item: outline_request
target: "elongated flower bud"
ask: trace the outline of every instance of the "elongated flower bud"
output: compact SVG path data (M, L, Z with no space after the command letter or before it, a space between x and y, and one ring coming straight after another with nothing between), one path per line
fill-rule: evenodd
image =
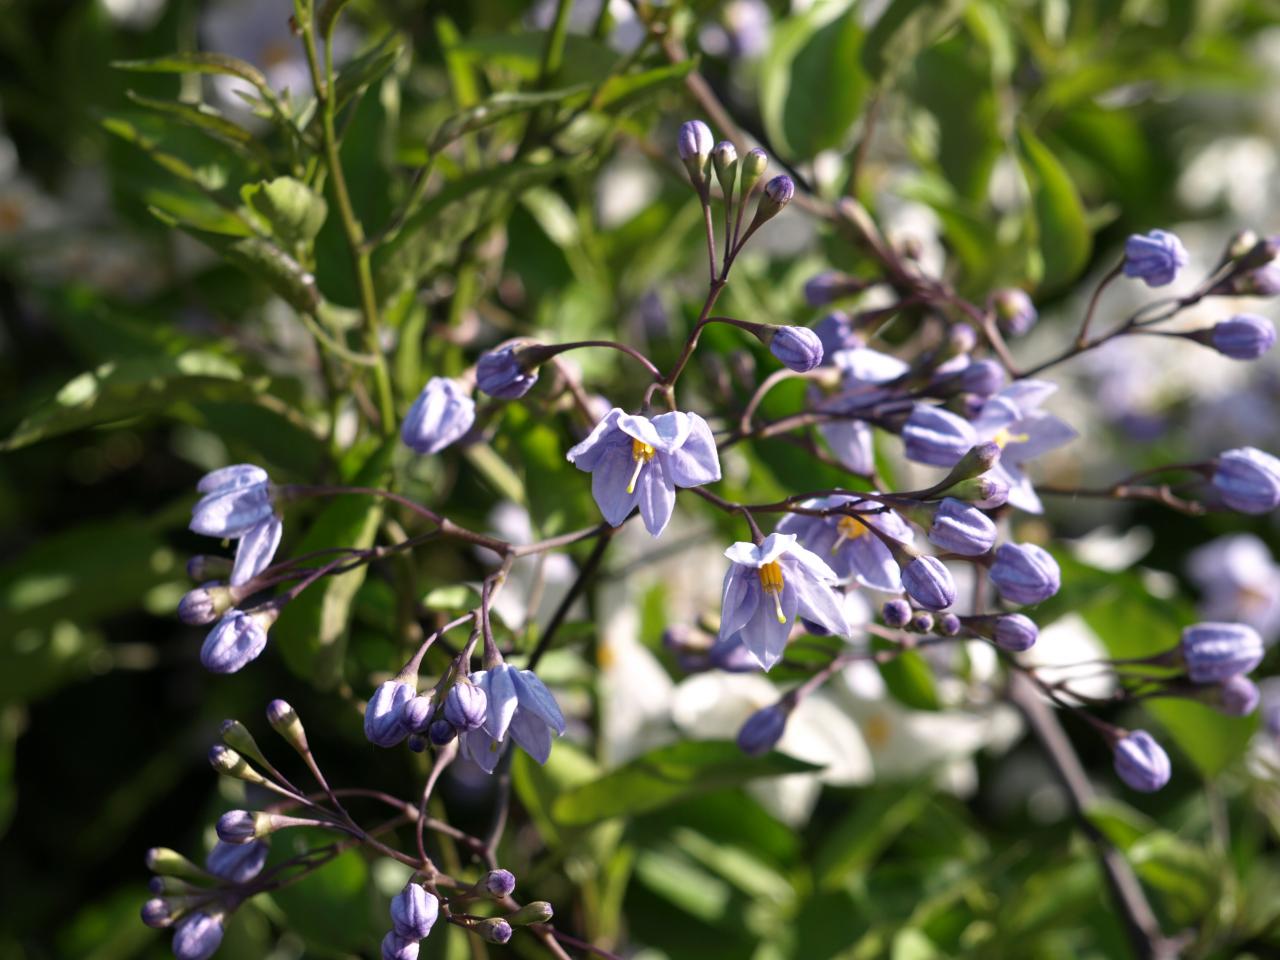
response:
M213 622L233 606L232 594L230 589L218 583L208 583L186 593L178 604L178 616L181 622L190 625L205 625Z
M304 755L310 751L304 727L297 713L291 705L280 699L275 699L269 703L266 711L268 722L276 732L298 752Z
M920 606L930 610L944 610L956 600L956 587L950 572L943 562L932 556L921 556L912 560L902 570L902 581L907 594Z
M439 901L420 884L410 883L392 899L390 909L394 932L401 938L419 940L426 938L430 933L437 919L439 910Z
M1114 746L1114 768L1120 779L1133 789L1142 792L1156 792L1167 784L1171 774L1171 765L1167 754L1148 732L1137 729L1120 738Z
M740 750L749 756L761 756L773 749L784 734L790 711L781 701L756 711L744 722L737 735L736 741Z
M237 720L229 719L223 722L220 731L222 739L225 744L252 761L268 769L270 765L255 739L246 727Z
M791 326L771 327L768 342L770 351L783 365L796 372L807 372L817 367L822 363L824 354L822 343L817 333L807 327Z
M711 155L711 160L726 203L731 203L735 192L738 169L738 159L736 149L730 141L722 141L713 148Z
M764 174L767 169L769 161L766 153L758 147L748 151L741 160L740 195L744 200L750 196L751 192Z
M682 123L677 140L678 153L688 172L691 181L701 194L705 191L707 166L714 144L714 137L708 125L699 119Z
M1001 545L996 552L996 560L990 571L991 581L1003 597L1016 603L1027 605L1037 604L1057 593L1061 582L1061 574L1057 563L1047 551L1034 544L1006 544Z
M1269 512L1280 505L1280 460L1255 448L1245 447L1225 451L1219 457L1211 483L1227 505L1233 509L1246 514L1261 514Z
M785 175L780 175L770 180L766 185L759 201L753 221L753 226L758 226L770 220L789 204L795 193L795 185L791 178Z
M162 847L153 847L147 851L145 861L148 869L157 874L177 877L199 883L208 881L209 874L182 854L170 848Z
M239 780L257 785L264 785L270 782L264 776L251 766L242 755L223 744L215 744L210 750L208 755L211 766L220 774Z
M450 690L446 697L443 710L445 719L460 732L466 732L477 729L484 724L487 713L488 701L485 692L481 687L461 679Z
M487 942L498 944L505 944L510 940L513 933L512 925L504 918L489 918L478 922L470 929Z
M1180 650L1192 682L1206 684L1217 683L1250 673L1261 663L1265 650L1261 637L1251 626L1238 623L1203 622L1187 627L1182 633Z
M504 918L513 926L521 926L533 923L547 923L554 917L554 912L551 904L545 901L532 901L524 906L514 913L508 915Z
M403 721L403 708L416 694L416 690L409 684L395 679L386 681L379 686L367 704L364 719L364 732L369 741L381 747L392 747L404 740L409 732Z
M222 914L197 911L186 916L176 925L172 945L172 949L176 960L207 960L216 952L222 941L224 930Z

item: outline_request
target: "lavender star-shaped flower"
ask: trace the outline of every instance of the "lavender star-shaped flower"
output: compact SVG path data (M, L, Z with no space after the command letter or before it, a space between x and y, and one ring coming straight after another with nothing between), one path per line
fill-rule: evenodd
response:
M674 506L676 488L698 486L720 480L721 472L712 432L704 419L694 413L672 412L652 418L629 414L615 407L599 422L588 437L569 451L566 458L581 470L592 472L592 493L607 522L618 527L637 505L647 531L656 538L669 522Z
M742 641L764 670L768 670L781 659L795 618L799 616L819 624L836 635L848 635L849 629L839 597L834 589L838 579L836 573L818 556L798 544L796 535L774 532L759 545L739 541L724 552L731 563L723 583L720 638L724 640L740 634Z
M816 412L840 414L840 418L821 422L818 426L819 431L837 459L852 472L865 475L874 471L874 455L872 429L866 421L852 416L890 397L893 393L885 385L903 376L909 369L909 365L892 356L863 347L837 350L829 359L841 373L841 390L829 398L819 399L816 390L811 398Z
M531 670L520 670L505 663L500 663L492 668L470 674L470 682L485 692L487 707L483 726L460 735L465 754L487 772L492 773L507 744L512 740L540 763L545 763L550 754L553 731L558 737L567 730L564 718L553 696L539 678Z
M894 512L880 509L876 503L862 500L857 508L858 513L865 513L866 524L851 516L834 516L822 517L788 513L778 524L776 530L780 533L795 534L799 543L819 557L824 558L842 581L855 581L869 589L898 594L903 590L900 569L889 548L865 524L899 542L908 543L914 540L914 532L904 519ZM834 495L805 502L803 506L810 509L825 509L859 502L859 498L851 495Z
M952 467L976 443L994 441L1002 450L1000 461L989 473L1009 484L1009 503L1029 512L1040 513L1043 508L1031 482L1022 469L1025 463L1067 443L1078 435L1074 429L1055 416L1038 408L1056 389L1056 385L1045 381L1025 380L1010 385L986 401L972 422L937 406L921 404L915 406L902 432L907 459L940 467Z
M249 581L269 565L278 547L282 533L282 523L274 508L270 481L265 469L249 464L240 464L219 469L205 475L197 485L197 491L205 496L193 507L189 528L194 532L213 537L239 540L234 565L229 581L232 586L240 586Z

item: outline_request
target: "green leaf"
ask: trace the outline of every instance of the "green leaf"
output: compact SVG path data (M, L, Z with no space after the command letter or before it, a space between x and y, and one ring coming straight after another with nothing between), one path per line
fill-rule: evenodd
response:
M525 30L517 33L473 35L462 40L451 49L453 53L478 65L506 68L526 80L534 80L539 76L547 37L546 31ZM620 56L592 38L570 34L565 39L563 63L557 80L568 85L599 82L609 76Z
M868 75L877 80L904 70L919 53L952 26L963 12L965 4L960 0L892 0L868 32L861 51L862 64Z
M850 813L824 834L823 841L814 858L814 869L818 885L826 890L840 887L867 870L890 844L926 810L933 791L930 782L895 784L890 787L875 787L860 794Z
M273 235L291 249L310 244L323 226L327 213L327 205L323 198L303 183L290 177L280 177L275 179L242 186L241 196L247 206L262 217Z
M539 92L500 92L469 108L446 119L431 138L431 151L438 151L461 136L509 118L543 108L563 104L573 97L589 93L590 85L584 83L571 87Z
M129 99L140 106L175 117L188 125L219 137L232 144L246 146L256 143L253 133L224 116L221 112L206 104L161 100L144 96L128 90Z
M1181 924L1204 916L1219 897L1219 871L1206 851L1183 840L1170 831L1157 830L1136 841L1127 851L1127 855L1144 884L1159 891L1164 897L1168 908Z
M398 34L390 34L374 47L343 65L335 80L334 102L339 110L361 90L375 82L385 75L401 56L406 48L406 40ZM320 122L318 117L311 122L316 125Z
M604 81L595 99L595 106L599 109L613 108L620 109L630 106L670 87L678 86L698 65L698 58L692 57L686 60L645 71L628 74L613 75Z
M759 758L746 757L732 741L697 741L679 743L650 751L598 779L564 793L552 806L554 820L566 825L588 824L612 817L649 811L694 794L744 783L756 778L814 771L819 767L775 752Z
M822 150L842 145L861 112L869 84L859 65L859 52L864 38L848 2L841 1L817 5L803 15L783 22L777 29L770 49L761 64L760 107L765 128L775 148L789 157L808 160Z
M15 450L61 434L118 421L163 413L182 401L246 399L262 389L262 385L245 380L236 365L228 359L206 351L189 350L172 357L160 356L136 357L105 363L70 380L53 396L42 402L0 445L0 450Z
M1157 700L1148 704L1147 709L1162 725L1182 752L1189 758L1206 779L1212 779L1243 756L1260 723L1257 713L1246 717L1228 717L1206 705L1186 700Z
M907 650L878 665L879 671L891 695L905 706L919 710L935 711L941 708L932 671L927 662L918 651ZM876 645L884 649L891 648L882 642Z
M1066 170L1045 144L1024 126L1019 128L1018 138L1024 171L1031 192L1038 246L1042 267L1040 286L1046 290L1056 290L1075 278L1089 262L1092 240L1087 224L1084 208L1075 186Z
M234 76L245 80L259 88L268 87L266 77L252 64L224 54L204 52L187 52L171 54L153 59L116 61L111 65L118 69L136 72L188 74L192 73Z
M918 58L911 88L914 99L931 112L938 126L937 161L948 181L961 196L974 200L985 199L991 172L1002 148L998 108L990 66L983 54L983 47L963 33L925 50Z
M331 951L360 952L380 934L374 927L374 901L377 897L362 853L350 849L299 882L272 893L271 897L288 915L289 927L327 954ZM297 853L309 847L319 847L332 842L332 835L309 830L289 832L286 836L293 842L286 845L278 841L274 846L285 847L287 853Z
M264 282L287 303L304 313L315 314L321 312L324 305L314 275L303 268L295 258L268 240L255 236L232 240L220 235L187 228L187 231L214 249L228 262Z
M367 576L367 563L345 573L324 577L287 605L272 630L272 636L291 669L323 689L331 688L342 676L352 600ZM336 547L367 548L372 545L383 514L382 498L362 495L343 495L332 500L317 517L292 553L298 555ZM375 449L357 469L351 470L348 482L353 485L377 487L385 485L397 440L388 439Z

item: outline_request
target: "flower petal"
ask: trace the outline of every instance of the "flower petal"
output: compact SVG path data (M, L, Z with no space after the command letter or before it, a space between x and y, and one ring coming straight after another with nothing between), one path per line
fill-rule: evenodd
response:
M617 419L625 414L620 408L614 407L598 422L587 437L567 452L566 459L583 471L594 471L597 462L615 439L609 435L617 431Z
M518 693L513 675L515 671L507 664L501 664L491 669L470 675L472 682L480 685L486 694L488 705L487 715L483 729L494 739L500 741L504 739L509 726L518 706Z
M272 514L246 532L238 543L234 565L229 581L232 586L240 586L257 576L262 570L269 566L280 543L283 525L279 517Z
M510 726L511 737L527 753L541 764L545 764L550 755L552 740L549 728L541 718L522 710L517 713Z
M730 567L725 576L722 591L722 610L719 637L725 640L741 629L753 615L759 602L761 589L757 577L753 571L735 564Z
M612 526L619 526L635 507L638 497L638 491L628 492L636 461L632 458L629 446L609 445L595 462L592 472L592 494L604 517ZM642 474L652 466L651 462L642 467Z
M789 584L784 583L780 598L785 623L778 620L772 598L762 598L753 615L743 626L740 634L744 644L764 670L768 671L782 658L791 629L791 624L796 612L797 598Z
M676 497L675 487L666 475L663 462L665 455L660 453L643 467L637 483L636 498L642 519L648 532L654 537L658 537L668 524L674 508Z
M566 729L564 717L554 697L542 681L530 670L522 670L512 673L516 686L520 711L530 711L558 733L562 735Z
M690 428L686 437L680 445L666 453L670 478L678 487L691 487L718 481L722 475L717 450L710 427L703 418L695 414L687 414Z

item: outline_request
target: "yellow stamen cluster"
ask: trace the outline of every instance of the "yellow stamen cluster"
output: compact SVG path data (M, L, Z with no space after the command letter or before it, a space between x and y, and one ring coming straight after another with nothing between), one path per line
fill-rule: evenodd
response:
M632 438L632 456L635 463L635 468L626 490L628 494L634 493L642 467L652 460L655 454L655 448L641 440Z
M1011 442L1019 443L1028 441L1029 437L1026 433L1017 434L1013 434L1006 428L1000 428L991 440L1001 449L1004 449L1007 444Z
M787 619L782 609L780 598L783 587L783 577L780 565L777 561L772 561L762 565L758 570L759 579L765 592L773 597L775 612L778 622L785 624Z
M855 540L869 533L867 525L851 516L846 515L839 518L837 524L838 536L831 550L832 554L836 554L844 542Z

